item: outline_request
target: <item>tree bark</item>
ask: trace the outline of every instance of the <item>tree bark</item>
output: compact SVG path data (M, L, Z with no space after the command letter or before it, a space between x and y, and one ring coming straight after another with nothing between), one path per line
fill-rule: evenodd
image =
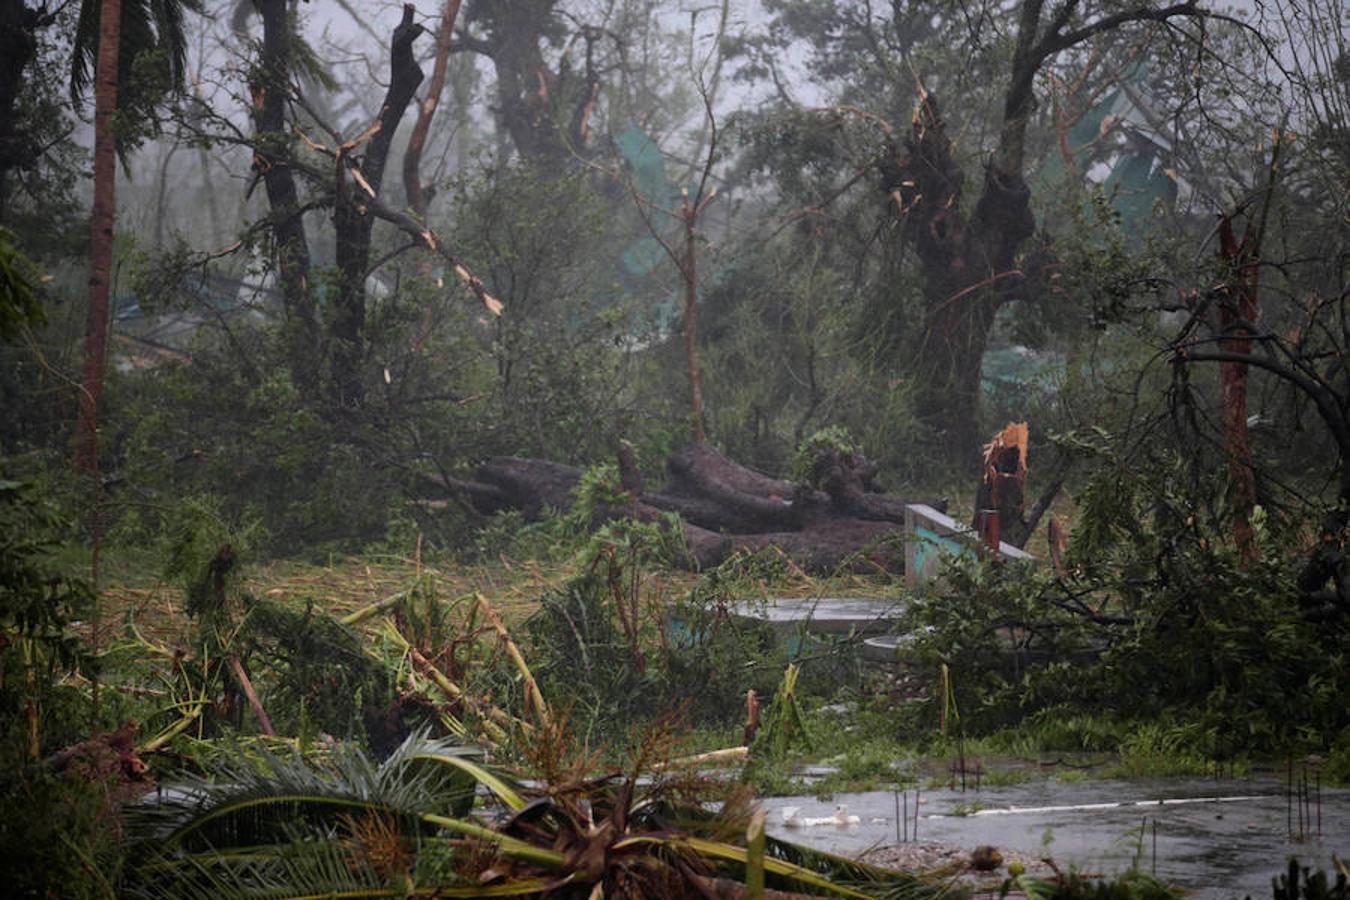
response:
M435 58L431 80L426 93L418 107L418 117L410 136L403 160L403 178L408 205L424 222L427 216L428 200L420 178L420 163L427 136L444 87L453 30L461 4L461 0L447 0L437 32Z
M491 14L490 56L497 76L497 115L522 159L547 167L562 165L567 156L567 148L555 123L552 108L553 93L557 87L557 78L545 62L540 46L555 0L525 0L521 2L496 5Z
M345 172L339 172L335 213L336 249L340 278L331 328L331 355L335 404L340 408L360 407L364 395L362 374L365 358L364 332L366 296L365 288L375 216L371 215L365 188L348 189ZM424 75L413 54L413 43L425 30L414 21L415 7L405 3L402 19L391 37L390 82L359 169L371 194L379 196L393 136Z
M793 503L798 488L789 482L771 478L733 462L707 444L694 442L669 457L668 468L671 478L671 494L675 498L688 498L712 506L715 517L702 518L696 504L686 510L677 508L685 517L711 528L724 528L740 531L771 531L797 527L799 523Z
M993 163L986 167L982 194L969 218L961 208L964 178L953 155L936 96L925 94L915 115L903 160L895 157L883 165L884 185L900 216L905 239L914 243L923 276L924 319L912 357L916 380L916 412L962 467L972 466L977 460L982 357L997 311L1023 276L1014 263L1018 247L1035 232L1035 224L1029 206L1030 193L1020 174L1005 172Z
M735 463L705 444L690 444L669 458L670 484L666 492L630 492L628 501L603 505L595 511L595 523L626 517L646 522L663 522L663 513L679 513L689 564L697 568L714 567L734 551L755 552L774 546L806 570L831 573L843 564L852 570L900 572L903 568L903 544L897 539L903 522L904 499L873 493L865 496L876 505L857 508L835 503L831 495L775 479ZM515 508L535 517L548 509L566 510L573 504L573 490L583 473L578 468L543 460L500 457L483 462L472 481L427 476L422 481L428 489L455 494L484 515Z
M82 376L75 444L75 464L96 478L98 472L97 445L98 405L101 394L106 360L115 211L116 146L112 126L118 103L118 59L120 46L121 0L102 0L99 21L99 45L96 69L95 100L94 198L91 220L91 252L88 307Z
M310 255L303 219L303 211L294 172L289 163L291 141L286 116L292 65L292 41L287 0L252 0L264 24L258 78L251 86L257 140L252 168L263 180L269 202L273 241L273 256L286 314L286 340L293 378L302 393L313 396L318 390L321 334L316 306L309 290Z
M1249 564L1257 561L1259 554L1251 521L1251 514L1256 502L1256 489L1247 421L1248 413L1247 395L1248 367L1244 362L1220 362L1230 503L1233 521L1233 539L1242 559ZM1224 335L1220 342L1222 350L1244 356L1252 351L1251 329L1258 316L1259 269L1250 234L1239 242L1233 230L1231 219L1224 215L1219 226L1219 256L1231 266L1231 283L1221 290L1218 300L1221 330Z
M542 44L557 28L556 0L515 0L509 3L482 3L471 8L470 24L478 23L486 30L486 37L477 37L464 30L455 48L473 51L491 59L496 74L497 100L494 112L501 132L507 135L522 160L545 171L566 167L571 160L586 153L590 135L590 120L601 85L593 57L593 43L613 36L603 28L579 25L576 33L586 43L586 65L580 77L575 76L564 61L557 72L550 68L543 54Z
M985 169L981 195L968 216L961 208L962 176L952 154L935 97L923 92L903 159L894 148L881 165L884 189L902 222L902 238L915 246L923 277L924 320L911 356L916 377L916 412L963 468L973 468L978 460L982 356L998 309L1014 294L1025 278L1017 263L1017 253L1036 228L1024 175L1026 129L1036 105L1034 83L1041 68L1054 54L1129 23L1206 15L1192 0L1161 7L1139 5L1069 28L1080 9L1079 0L1062 0L1047 14L1044 0L1022 0L998 143Z

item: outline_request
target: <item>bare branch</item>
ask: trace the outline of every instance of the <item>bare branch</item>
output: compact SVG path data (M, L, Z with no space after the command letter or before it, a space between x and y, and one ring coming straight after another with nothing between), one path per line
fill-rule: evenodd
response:
M1187 0L1160 8L1140 7L1106 16L1077 29L1064 33L1057 31L1067 20L1052 27L1037 45L1034 53L1038 64L1053 54L1072 47L1097 35L1131 23L1148 21L1161 22L1177 17L1204 18L1211 16L1209 12L1200 8L1197 0Z

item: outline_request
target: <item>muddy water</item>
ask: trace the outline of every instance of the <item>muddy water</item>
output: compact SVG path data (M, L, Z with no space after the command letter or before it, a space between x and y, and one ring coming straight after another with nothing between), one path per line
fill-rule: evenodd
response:
M1290 802L1282 782L1254 780L1178 780L1121 782L1100 780L1068 783L1051 781L965 791L944 789L920 792L917 838L969 848L986 844L1053 858L1059 865L1102 874L1116 873L1134 864L1168 882L1206 898L1271 897L1271 879L1286 868L1288 855L1330 870L1332 853L1350 862L1350 789L1321 788L1320 810L1315 795L1304 815L1301 838L1298 807ZM856 855L874 847L892 843L915 827L897 828L895 794L887 792L836 795L824 802L812 796L767 799L772 834L845 855ZM847 826L786 827L780 810L800 806L799 818L831 816L841 802L860 822ZM914 816L915 791L908 792L909 815Z

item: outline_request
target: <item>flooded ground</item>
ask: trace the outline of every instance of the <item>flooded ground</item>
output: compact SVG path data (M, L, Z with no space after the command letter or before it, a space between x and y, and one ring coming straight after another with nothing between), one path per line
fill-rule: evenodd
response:
M1301 840L1299 808L1279 780L1168 780L1154 781L1048 781L964 791L944 789L919 792L918 817L914 823L915 790L907 792L909 825L897 823L897 795L891 792L837 794L825 801L812 796L765 799L771 834L852 857L906 837L924 842L939 842L969 849L988 844L1031 856L1050 855L1060 866L1103 875L1121 871L1137 861L1140 868L1204 898L1270 898L1272 878L1286 869L1288 856L1296 855L1302 863L1330 869L1333 855L1350 860L1350 789L1321 788L1319 804L1313 789L1302 815ZM784 823L783 808L798 807L798 819L831 816L842 803L856 824L791 828Z

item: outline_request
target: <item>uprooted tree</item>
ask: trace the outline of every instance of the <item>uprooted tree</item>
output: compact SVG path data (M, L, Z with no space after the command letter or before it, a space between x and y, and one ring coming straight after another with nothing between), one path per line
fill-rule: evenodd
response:
M876 466L859 453L825 447L813 454L811 484L799 484L765 475L730 460L706 443L693 443L672 454L667 463L669 482L665 490L647 491L626 447L619 452L620 488L610 502L598 504L593 514L597 521L626 517L657 522L670 512L678 515L689 564L699 568L714 566L736 550L754 552L774 546L808 571L829 572L844 567L852 570L900 572L903 568L903 527L908 500L882 492L876 480ZM531 515L570 508L583 470L547 460L495 457L479 466L472 480L429 476L423 487L461 499L480 514L516 509Z

